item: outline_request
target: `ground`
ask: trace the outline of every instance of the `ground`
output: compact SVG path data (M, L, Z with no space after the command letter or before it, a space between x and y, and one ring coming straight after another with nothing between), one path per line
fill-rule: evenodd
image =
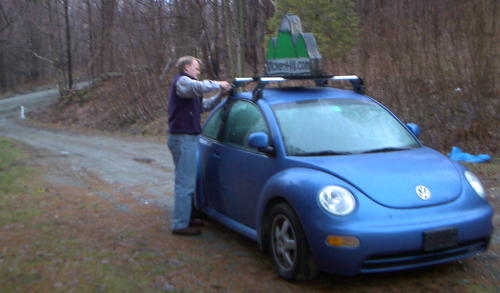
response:
M0 292L285 292L442 292L500 292L500 234L496 231L488 251L463 261L422 269L396 273L348 277L341 277L322 274L315 280L306 282L287 282L277 277L268 257L260 251L257 244L213 222L207 221L200 237L179 237L168 233L172 200L172 163L163 138L120 135L83 130L62 125L44 124L18 118L19 103L41 107L34 96L27 95L0 100L0 138L0 151L0 194ZM488 198L496 213L493 224L499 228L500 194L500 159L495 159L492 163L468 166L481 177L488 191ZM46 104L53 95L51 91L40 95Z

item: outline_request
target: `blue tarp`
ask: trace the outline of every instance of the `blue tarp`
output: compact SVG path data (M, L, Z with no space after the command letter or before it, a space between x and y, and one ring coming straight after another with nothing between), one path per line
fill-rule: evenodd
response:
M475 155L463 152L459 147L453 146L451 152L447 154L451 159L457 161L461 161L469 163L480 163L489 161L491 158L488 154L483 154Z

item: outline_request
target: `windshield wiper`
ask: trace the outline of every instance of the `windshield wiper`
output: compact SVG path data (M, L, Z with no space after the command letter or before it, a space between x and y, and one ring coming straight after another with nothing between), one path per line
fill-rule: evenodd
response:
M345 155L352 154L352 152L348 152L330 151L319 151L317 152L308 152L293 154L296 156L322 156L339 155Z
M360 152L362 154L372 153L385 152L386 152L396 151L407 150L411 148L403 147L386 147L382 148L379 148L366 151Z

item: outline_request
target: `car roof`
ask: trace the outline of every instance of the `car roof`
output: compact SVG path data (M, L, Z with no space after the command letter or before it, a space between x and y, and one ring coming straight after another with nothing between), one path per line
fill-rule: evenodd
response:
M262 95L261 99L271 105L285 103L310 100L327 98L348 99L354 99L368 101L372 100L366 96L353 92L355 91L328 87L282 87L280 88L267 88L263 89ZM245 99L252 100L253 95L251 91L239 93L232 98L241 99Z

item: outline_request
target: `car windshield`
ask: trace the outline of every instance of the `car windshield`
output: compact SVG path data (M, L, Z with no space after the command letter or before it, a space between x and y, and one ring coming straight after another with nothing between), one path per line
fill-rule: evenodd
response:
M283 139L288 155L303 156L336 155L359 153L380 152L402 150L419 147L419 142L386 110L374 102L349 99L319 99L279 104L272 106L281 129Z

